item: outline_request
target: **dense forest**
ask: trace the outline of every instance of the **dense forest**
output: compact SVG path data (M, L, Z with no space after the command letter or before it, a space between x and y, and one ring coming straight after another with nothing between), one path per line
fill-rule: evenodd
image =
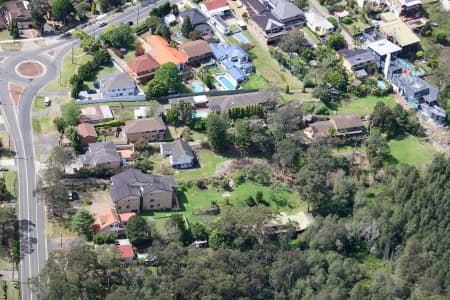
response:
M111 245L97 246L96 250L82 241L75 242L70 249L61 249L51 254L47 265L38 280L34 279L34 287L43 299L295 299L448 299L450 283L450 234L448 210L450 206L450 158L440 154L423 170L405 165L387 167L376 173L372 183L368 186L361 169L349 167L342 168L337 159L330 155L328 146L314 145L305 152L306 163L298 170L296 183L303 197L310 197L311 209L316 217L316 224L297 236L288 230L276 239L268 239L262 233L264 226L275 212L262 205L245 208L224 207L220 218L208 225L194 224L187 228L173 217L176 231L170 240L162 240L152 228L152 243L148 250L152 261L151 266L137 265L126 267L117 259L117 249ZM194 239L208 239L210 248L202 249L187 245Z

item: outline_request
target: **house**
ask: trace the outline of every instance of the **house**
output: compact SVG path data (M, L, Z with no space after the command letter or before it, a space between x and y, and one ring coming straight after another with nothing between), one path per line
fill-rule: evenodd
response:
M265 4L258 0L241 0L242 6L243 9L247 11L247 12L250 16L259 15L267 11L269 11L268 6L265 5Z
M327 137L334 135L340 137L345 137L359 135L363 133L362 124L359 116L353 113L351 114L334 115L330 117L330 120L324 121L320 121L309 124L309 127L304 131L307 136L312 139Z
M150 142L152 141L163 140L166 132L166 127L163 121L160 117L155 117L153 118L145 118L134 120L130 120L126 121L122 131L124 133L128 143L132 143L136 142L139 138L143 138Z
M187 64L197 64L202 62L206 62L210 60L212 56L212 52L211 48L207 42L203 40L197 40L193 41L179 45L178 48L181 53L187 58Z
M134 247L130 244L126 244L128 245L116 245L119 251L121 259L125 262L129 264L132 264L135 258L135 254L133 248Z
M425 103L432 106L436 104L438 100L438 90L432 86L426 81L419 77L418 76L408 75L407 75L400 72L392 74L391 81L394 91L400 94L408 103L412 108L417 109L421 103Z
M212 16L211 20L219 32L225 35L227 35L231 33L231 29L230 28L222 18L220 15L217 15L213 17Z
M391 71L392 73L394 68L391 68L393 61L398 54L399 54L402 49L398 46L391 42L385 39L381 39L370 43L367 45L368 49L372 54L374 58L374 61L377 65L379 69L384 75L385 79L389 79Z
M251 16L248 25L250 30L262 43L266 44L270 44L276 41L287 33L285 30L283 23L279 22L269 11L265 13Z
M334 25L330 23L327 19L323 17L319 14L314 11L315 10L310 9L303 14L305 14L306 22L307 27L319 36L324 36L330 34L334 31Z
M171 13L164 16L164 24L168 25L168 26L172 24L177 21L177 17L173 14Z
M298 212L298 213L290 215L286 213L281 213L271 220L270 223L265 226L264 230L266 234L273 235L279 234L287 231L288 225L294 226L296 233L300 233L306 230L310 226L314 224L315 222L314 218L312 214L307 212Z
M134 60L127 62L128 72L132 79L138 84L144 84L154 77L156 71L160 65L153 57L148 54L144 54L135 58Z
M19 29L28 29L32 27L32 17L31 10L29 10L25 7L24 2L20 1L12 1L6 4L7 11L6 16L6 20L8 27L14 20L17 22Z
M198 9L194 8L192 9L191 9L180 12L179 17L180 22L183 22L185 15L189 18L191 23L194 30L198 30L201 34L202 36L206 35L210 35L212 34L212 30L209 24L208 25L208 20Z
M348 49L344 49L340 51L339 50L338 55L342 58L344 66L349 73L356 73L355 71L363 70L370 64L374 63L375 60L372 54L369 50L365 49L352 50Z
M101 233L109 234L110 233L117 237L119 235L119 231L121 231L122 230L120 226L120 220L118 215L115 209L111 208L108 208L95 216L94 225L94 231L96 234Z
M121 159L119 154L114 143L110 142L101 142L99 143L90 143L88 151L84 154L79 156L81 164L85 167L89 167L93 168L98 167L103 167L109 169L115 169L119 168L121 163Z
M111 177L111 183L110 193L115 209L120 213L134 212L136 213L145 210L159 210L176 208L178 207L176 195L177 191L177 186L175 180L169 176L165 176L145 174L136 169L128 169L120 173Z
M243 107L258 104L262 104L268 102L268 100L272 99L272 94L269 92L253 92L251 93L239 94L231 95L215 96L209 98L209 109L211 112L222 113L226 112L229 109L233 107Z
M201 11L206 14L209 18L211 18L215 16L222 16L230 13L230 8L228 5L226 0L208 0L208 1L201 3L200 6Z
M439 125L445 126L447 123L447 118L445 110L443 108L436 105L431 106L425 103L421 103L420 107L422 111L427 116L432 119Z
M422 4L420 0L385 0L385 1L387 5L395 15L395 16L400 17L406 19L417 19L422 17L421 8L422 10Z
M399 55L405 57L417 52L420 48L420 40L406 24L392 13L390 12L381 14L381 18L382 22L380 22L379 29L380 33L389 40L400 46L402 49Z
M156 35L150 35L147 39L148 44L152 47L150 54L158 63L160 65L171 62L177 65L179 71L183 71L184 67L187 62L187 60L185 56L175 48L170 47L168 43L162 36Z
M234 82L235 86L240 83L246 80L249 74L254 71L254 66L249 62L248 55L240 46L236 45L228 46L221 43L211 43L210 46L211 47L213 56L217 62L219 62L226 70L228 74Z
M109 106L105 105L101 105L103 106L95 106L83 107L81 110L80 118L81 122L86 123L94 124L109 121L114 119L112 112Z
M137 215L133 212L130 213L126 213L118 214L120 222L120 224L121 228L126 229L126 227L128 223L129 219Z
M100 92L103 97L115 97L128 96L132 96L136 95L137 88L135 83L128 73L124 72L120 73L107 74L101 79L100 86Z
M87 146L91 143L95 143L97 140L97 134L95 128L92 124L86 123L81 123L76 127L77 134L80 140L80 144L83 146Z
M170 163L173 168L177 168L181 169L192 168L194 164L195 157L189 143L182 140L178 140L168 143L160 143L160 151L162 156L170 156Z
M299 27L304 25L305 21L305 17L304 12L300 9L292 2L285 0L278 0L275 5L271 11L272 14L277 20L283 24L286 30L289 30L295 27Z

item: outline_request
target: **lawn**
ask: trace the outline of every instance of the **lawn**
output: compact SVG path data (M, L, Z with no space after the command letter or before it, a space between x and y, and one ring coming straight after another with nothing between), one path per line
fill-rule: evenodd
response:
M201 168L180 172L174 176L178 180L184 180L204 178L209 177L214 175L216 169L216 165L223 162L227 160L225 157L218 155L211 151L207 150L203 150L198 153L198 158L200 162Z
M17 172L15 171L6 171L2 173L5 179L5 182L7 190L15 197L16 197L16 188Z
M6 40L10 40L12 39L10 34L9 31L10 30L4 29L0 31L0 40L2 41Z
M252 89L267 90L268 88L267 82L264 78L257 74L251 74L248 78L248 80L241 86L245 89Z
M19 290L20 286L17 288L14 287L12 283L13 282L1 281L0 288L0 299L17 300L21 299ZM6 285L6 295L4 295L4 285Z
M120 72L116 67L115 65L111 63L110 65L106 66L102 66L100 71L96 74L96 77L94 81L86 81L85 83L90 89L94 89L94 87L93 83L95 82L99 82L101 78L105 75L113 73L118 73Z
M351 113L355 113L361 116L365 116L371 114L377 102L384 102L388 106L392 108L395 107L396 103L394 98L391 94L387 96L383 97L372 96L368 96L363 98L359 98L348 102L342 102L338 109L337 113L342 114Z
M60 239L62 235L62 237L73 237L77 234L66 227L65 224L56 222L50 221L47 220L46 225L47 238L50 239Z
M303 29L304 34L314 43L317 45L320 45L321 43L320 41L315 34L309 28L305 26Z
M64 57L63 64L60 72L60 76L45 87L46 90L51 90L58 91L68 89L70 85L69 81L72 75L76 73L80 65L81 65L92 59L92 56L83 52L81 48L76 48L73 52L74 60L72 64L72 53L70 52Z
M420 139L416 137L408 135L400 138L391 139L388 143L390 149L390 153L393 158L399 163L403 163L412 165L417 166L421 166L428 162L432 160L433 156L436 152L432 147L432 146L424 142L420 141Z
M32 124L33 132L36 134L48 134L56 131L56 129L53 123L55 116L41 116L39 117L34 117L32 120Z
M299 81L286 72L282 71L280 66L270 55L269 51L264 47L247 31L243 31L244 35L249 39L254 47L249 51L251 61L254 65L256 69L258 74L269 83L280 88L284 88L287 84L293 89L300 89L301 85Z

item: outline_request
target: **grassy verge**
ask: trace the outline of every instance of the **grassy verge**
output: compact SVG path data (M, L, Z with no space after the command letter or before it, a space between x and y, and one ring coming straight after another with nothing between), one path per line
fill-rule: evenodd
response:
M372 113L375 106L378 102L382 102L391 108L395 107L396 103L394 98L391 94L387 96L383 97L372 96L368 96L363 98L358 98L352 101L348 102L342 102L337 111L337 113L341 114L352 113L356 113L357 115L364 116Z
M32 124L33 132L36 134L48 134L56 131L56 129L54 126L53 121L55 117L56 116L41 116L39 117L34 117L32 120Z
M16 190L17 172L15 171L7 171L2 173L5 179L5 182L7 190L15 197L16 197Z
M1 281L0 284L0 298L3 299L13 300L17 300L21 299L20 294L19 288L15 288L12 283L13 282ZM6 294L5 296L4 289L6 289Z
M2 43L0 46L4 51L20 51L22 48L22 43L20 42L11 42L7 43Z
M76 47L73 54L74 59L72 64L72 54L70 51L64 58L59 77L45 87L46 90L52 90L57 91L64 90L70 88L70 85L69 81L72 75L76 73L80 65L81 65L92 59L91 55L83 53L82 49Z
M46 224L47 238L50 239L57 239L63 237L73 237L77 235L67 227L66 224L55 222L47 220Z
M45 102L45 97L41 95L37 95L34 100L33 107L34 110L43 110L47 108L45 105L44 100Z
M422 141L418 138L413 136L408 135L400 138L392 139L388 142L390 149L390 153L393 158L399 163L403 163L417 166L421 166L432 160L434 154L436 153L432 146Z
M227 160L227 158L218 155L208 150L203 150L198 153L198 158L200 162L201 168L192 170L186 171L181 172L175 175L176 180L187 180L197 178L203 178L213 176L215 172L217 164L221 163Z
M11 38L9 31L6 29L4 29L0 31L0 40L2 41L6 40L10 40Z

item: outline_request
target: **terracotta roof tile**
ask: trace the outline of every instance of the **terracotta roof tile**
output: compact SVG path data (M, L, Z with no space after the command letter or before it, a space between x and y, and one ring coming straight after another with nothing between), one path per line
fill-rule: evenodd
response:
M160 65L152 56L148 54L144 54L135 58L135 60L127 62L128 68L135 73L139 73L144 72L149 70L153 70L157 69Z
M190 42L186 43L179 46L179 50L189 58L201 56L205 55L212 52L211 48L207 42L203 40L197 40Z
M117 245L118 248L121 254L121 257L125 258L134 257L134 253L132 245Z
M152 35L147 38L147 41L153 49L152 48L151 56L161 65L165 63L172 62L176 64L183 64L187 62L187 58L180 52L176 49L171 47L164 38L158 35Z
M129 120L125 122L125 127L124 125L123 130L126 134L135 133L139 133L149 131L156 131L163 130L167 129L163 121L160 117L156 117L152 118L148 118L132 120Z
M116 211L114 209L110 208L96 215L95 222L94 221L95 230L98 231L102 230L106 228L115 223L120 223L120 221Z
M219 8L228 6L227 2L224 0L211 0L204 3L205 7L209 10L208 11L214 10Z
M82 137L88 137L90 136L97 137L97 134L95 128L92 124L86 123L82 123L77 126L77 134Z

